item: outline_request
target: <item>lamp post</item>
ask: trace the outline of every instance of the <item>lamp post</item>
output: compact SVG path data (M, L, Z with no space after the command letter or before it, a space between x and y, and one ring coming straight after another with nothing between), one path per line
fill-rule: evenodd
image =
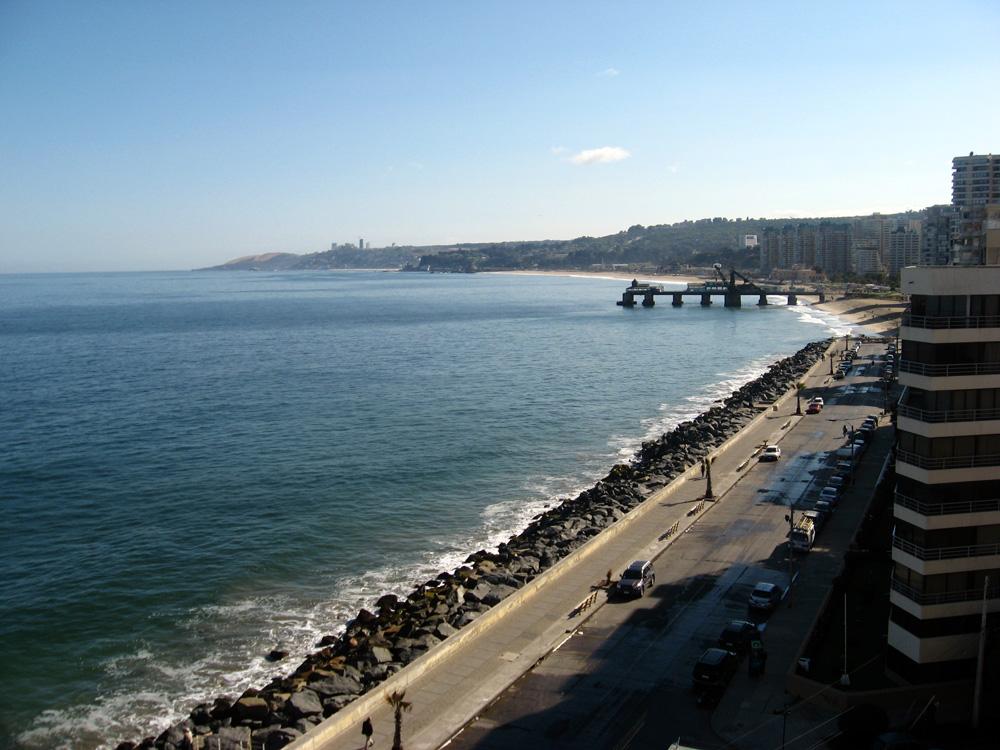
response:
M705 467L706 481L706 486L705 499L713 499L714 495L712 486L711 465L712 462L710 458L706 457L703 461Z

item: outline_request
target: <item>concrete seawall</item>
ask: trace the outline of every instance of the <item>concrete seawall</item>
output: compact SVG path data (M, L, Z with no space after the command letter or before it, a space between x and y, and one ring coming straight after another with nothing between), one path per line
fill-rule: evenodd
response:
M497 625L527 605L539 595L551 589L584 561L605 550L613 541L670 499L686 482L700 474L700 468L696 463L613 524L464 627L395 674L324 721L314 729L286 747L296 750L319 750L343 735L356 735L363 719L385 708L385 696L395 691L404 691L414 682L443 663L463 647L472 645ZM696 504L697 512L683 518L675 535L663 544L664 550L682 532L712 508L739 478L748 463L743 461L733 472L714 478L716 486L716 501ZM728 453L749 432L774 414L769 408L757 415L709 454L714 460ZM599 599L587 614L570 620L566 617L552 625L561 625L559 633L573 632L603 603ZM817 376L827 360L822 356L799 379ZM796 396L793 386L773 403L779 409ZM490 685L495 697L507 687L518 675ZM782 423L779 431L786 430L794 417ZM828 355L838 344L834 342L825 350ZM556 641L548 646L549 651L560 642ZM463 718L467 721L473 719L474 714ZM541 656L548 652L543 647ZM460 720L456 730L463 726Z

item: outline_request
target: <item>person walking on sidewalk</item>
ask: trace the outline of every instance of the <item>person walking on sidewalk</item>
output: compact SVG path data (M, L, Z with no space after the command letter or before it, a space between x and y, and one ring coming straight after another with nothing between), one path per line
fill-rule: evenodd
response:
M361 730L365 738L365 742L364 746L365 750L373 747L374 742L372 738L373 732L373 726L370 716L364 720Z

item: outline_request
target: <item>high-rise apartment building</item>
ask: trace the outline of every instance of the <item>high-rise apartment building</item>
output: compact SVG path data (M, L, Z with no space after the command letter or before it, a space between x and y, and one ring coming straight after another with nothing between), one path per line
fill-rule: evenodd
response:
M1000 155L975 155L971 153L965 157L954 157L953 162L952 193L952 204L969 208L991 204L1000 204Z
M953 238L953 262L960 264L977 264L986 262L986 216L988 207L1000 205L1000 156L988 155L976 155L971 153L965 157L953 158L952 202L958 213Z
M910 310L904 317L900 332L902 342L899 382L905 389L898 405L896 473L887 668L911 683L972 678L976 668L982 607L988 609L988 630L996 636L1000 620L1000 265L957 266L903 268L900 288L910 297ZM987 673L1000 674L999 649L987 648Z
M900 227L888 234L887 250L885 258L886 269L893 279L898 279L902 267L914 265L920 262L920 247L921 233L911 228Z
M768 226L764 228L759 238L760 270L762 275L768 276L773 269L781 267L781 236L779 231L773 227Z
M952 239L958 214L957 210L952 205L937 205L926 208L921 234L919 265L947 265L951 263L952 249Z
M842 274L851 271L851 254L852 230L850 224L844 223L821 222L817 230L816 250L817 254L817 264L826 274Z
M816 247L817 235L815 226L808 224L799 224L797 228L797 256L802 267L811 269L817 266Z
M853 239L851 243L851 267L854 273L863 276L879 276L882 272L882 266L880 254L880 242L876 239Z

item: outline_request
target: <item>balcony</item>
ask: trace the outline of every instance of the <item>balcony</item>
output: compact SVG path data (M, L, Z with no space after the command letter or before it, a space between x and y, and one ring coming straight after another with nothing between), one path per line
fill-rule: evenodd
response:
M943 560L1000 555L1000 543L993 543L948 547L923 547L893 536L892 546L912 556L925 561Z
M973 589L935 593L925 593L892 578L891 583L891 589L899 593L914 602L922 606L957 603L975 601L981 601L984 597L984 587ZM990 599L1000 598L1000 584L996 584L989 587L985 593L985 598Z
M909 464L923 469L930 470L962 469L1000 466L1000 454L988 454L946 457L926 457L910 451L897 449L897 461Z
M927 364L904 359L899 361L899 372L931 377L947 377L993 375L1000 374L1000 362L965 363L959 364Z
M1000 408L953 410L926 410L906 405L899 405L898 410L898 416L912 418L927 423L963 422L993 420L1000 420Z
M982 513L996 512L1000 511L1000 499L973 500L961 501L938 502L930 503L921 501L897 492L894 500L896 504L925 516L935 516L959 514Z
M937 316L915 315L906 312L902 317L902 325L916 328L937 329L1000 328L1000 316Z

